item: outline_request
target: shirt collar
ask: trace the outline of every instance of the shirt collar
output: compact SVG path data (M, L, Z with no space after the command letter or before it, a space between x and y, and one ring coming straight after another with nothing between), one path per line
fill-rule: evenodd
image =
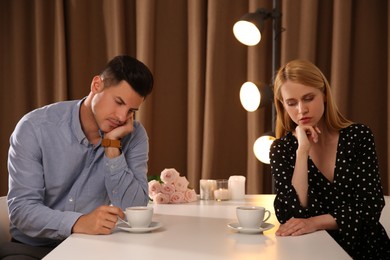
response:
M88 144L88 140L85 135L82 129L80 118L80 112L81 106L84 101L87 98L85 97L78 102L77 102L76 106L74 106L72 113L72 122L71 122L74 133L79 143L84 143L86 140Z

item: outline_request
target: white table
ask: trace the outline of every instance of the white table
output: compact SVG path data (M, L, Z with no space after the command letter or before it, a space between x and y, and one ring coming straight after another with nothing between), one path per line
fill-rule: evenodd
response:
M387 233L390 237L390 196L385 196L385 203L386 203L381 215L380 221L382 225L383 225L386 230Z
M227 227L227 223L236 222L235 209L238 205L262 205L273 212L273 205L274 195L247 195L245 200L220 202L212 201L198 201L193 203L172 205L168 204L153 205L155 214L153 220L161 222L163 227L150 233L135 234L119 230L110 235L91 235L73 234L43 259L48 260L53 259L58 260L67 259L140 259L144 260L169 259L203 260L236 259L242 260L253 259L298 259L303 260L308 259L351 259L343 249L330 237L326 231L321 231L297 237L279 237L274 235L279 225L274 213L268 221L276 226L262 234L245 234L237 233ZM381 220L389 233L390 223L389 217L382 216ZM386 216L390 216L390 197L386 196Z

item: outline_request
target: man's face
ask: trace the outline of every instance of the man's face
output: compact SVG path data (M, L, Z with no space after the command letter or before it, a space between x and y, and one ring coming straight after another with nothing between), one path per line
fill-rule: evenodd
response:
M99 129L106 133L124 124L129 120L133 120L134 112L138 110L144 99L144 98L137 93L126 81L122 80L117 85L104 88L104 81L99 77L96 81L96 86L92 100L92 111Z

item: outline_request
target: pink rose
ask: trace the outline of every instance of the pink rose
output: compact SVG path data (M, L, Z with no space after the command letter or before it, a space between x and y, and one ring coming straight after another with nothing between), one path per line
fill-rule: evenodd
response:
M158 193L154 196L154 198L153 202L157 204L168 204L170 200L170 198L168 194Z
M164 169L161 173L160 179L161 177L162 182L167 183L172 183L176 180L175 179L179 177L179 173L173 168L168 168L170 169Z
M155 195L159 193L161 191L162 187L161 188L161 183L155 180L151 180L150 182L149 180L148 187L149 193L149 197L153 199Z
M168 195L172 195L175 191L175 186L172 184L167 183L163 183L162 185L161 183L161 193L167 194Z
M177 191L173 193L170 197L170 202L175 204L184 202L184 193L179 191Z
M174 180L173 184L175 185L176 191L180 191L185 192L187 190L189 182L188 182L187 178L183 176L184 177L179 177Z
M194 189L187 189L184 194L184 199L186 202L190 202L197 201L197 195Z
M179 203L192 202L197 200L197 195L194 189L188 189L189 182L185 176L181 176L174 168L165 168L161 173L160 180L161 178L162 183L155 180L153 180L148 183L149 189L149 196L156 204L175 203L173 204Z

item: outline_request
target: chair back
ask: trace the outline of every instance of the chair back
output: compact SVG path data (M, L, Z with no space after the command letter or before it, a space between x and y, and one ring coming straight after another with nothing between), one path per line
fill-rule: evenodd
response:
M9 214L8 209L7 200L6 196L2 196L1 198L0 196L0 243L10 241L11 236L9 232L9 222L10 224L9 218Z

